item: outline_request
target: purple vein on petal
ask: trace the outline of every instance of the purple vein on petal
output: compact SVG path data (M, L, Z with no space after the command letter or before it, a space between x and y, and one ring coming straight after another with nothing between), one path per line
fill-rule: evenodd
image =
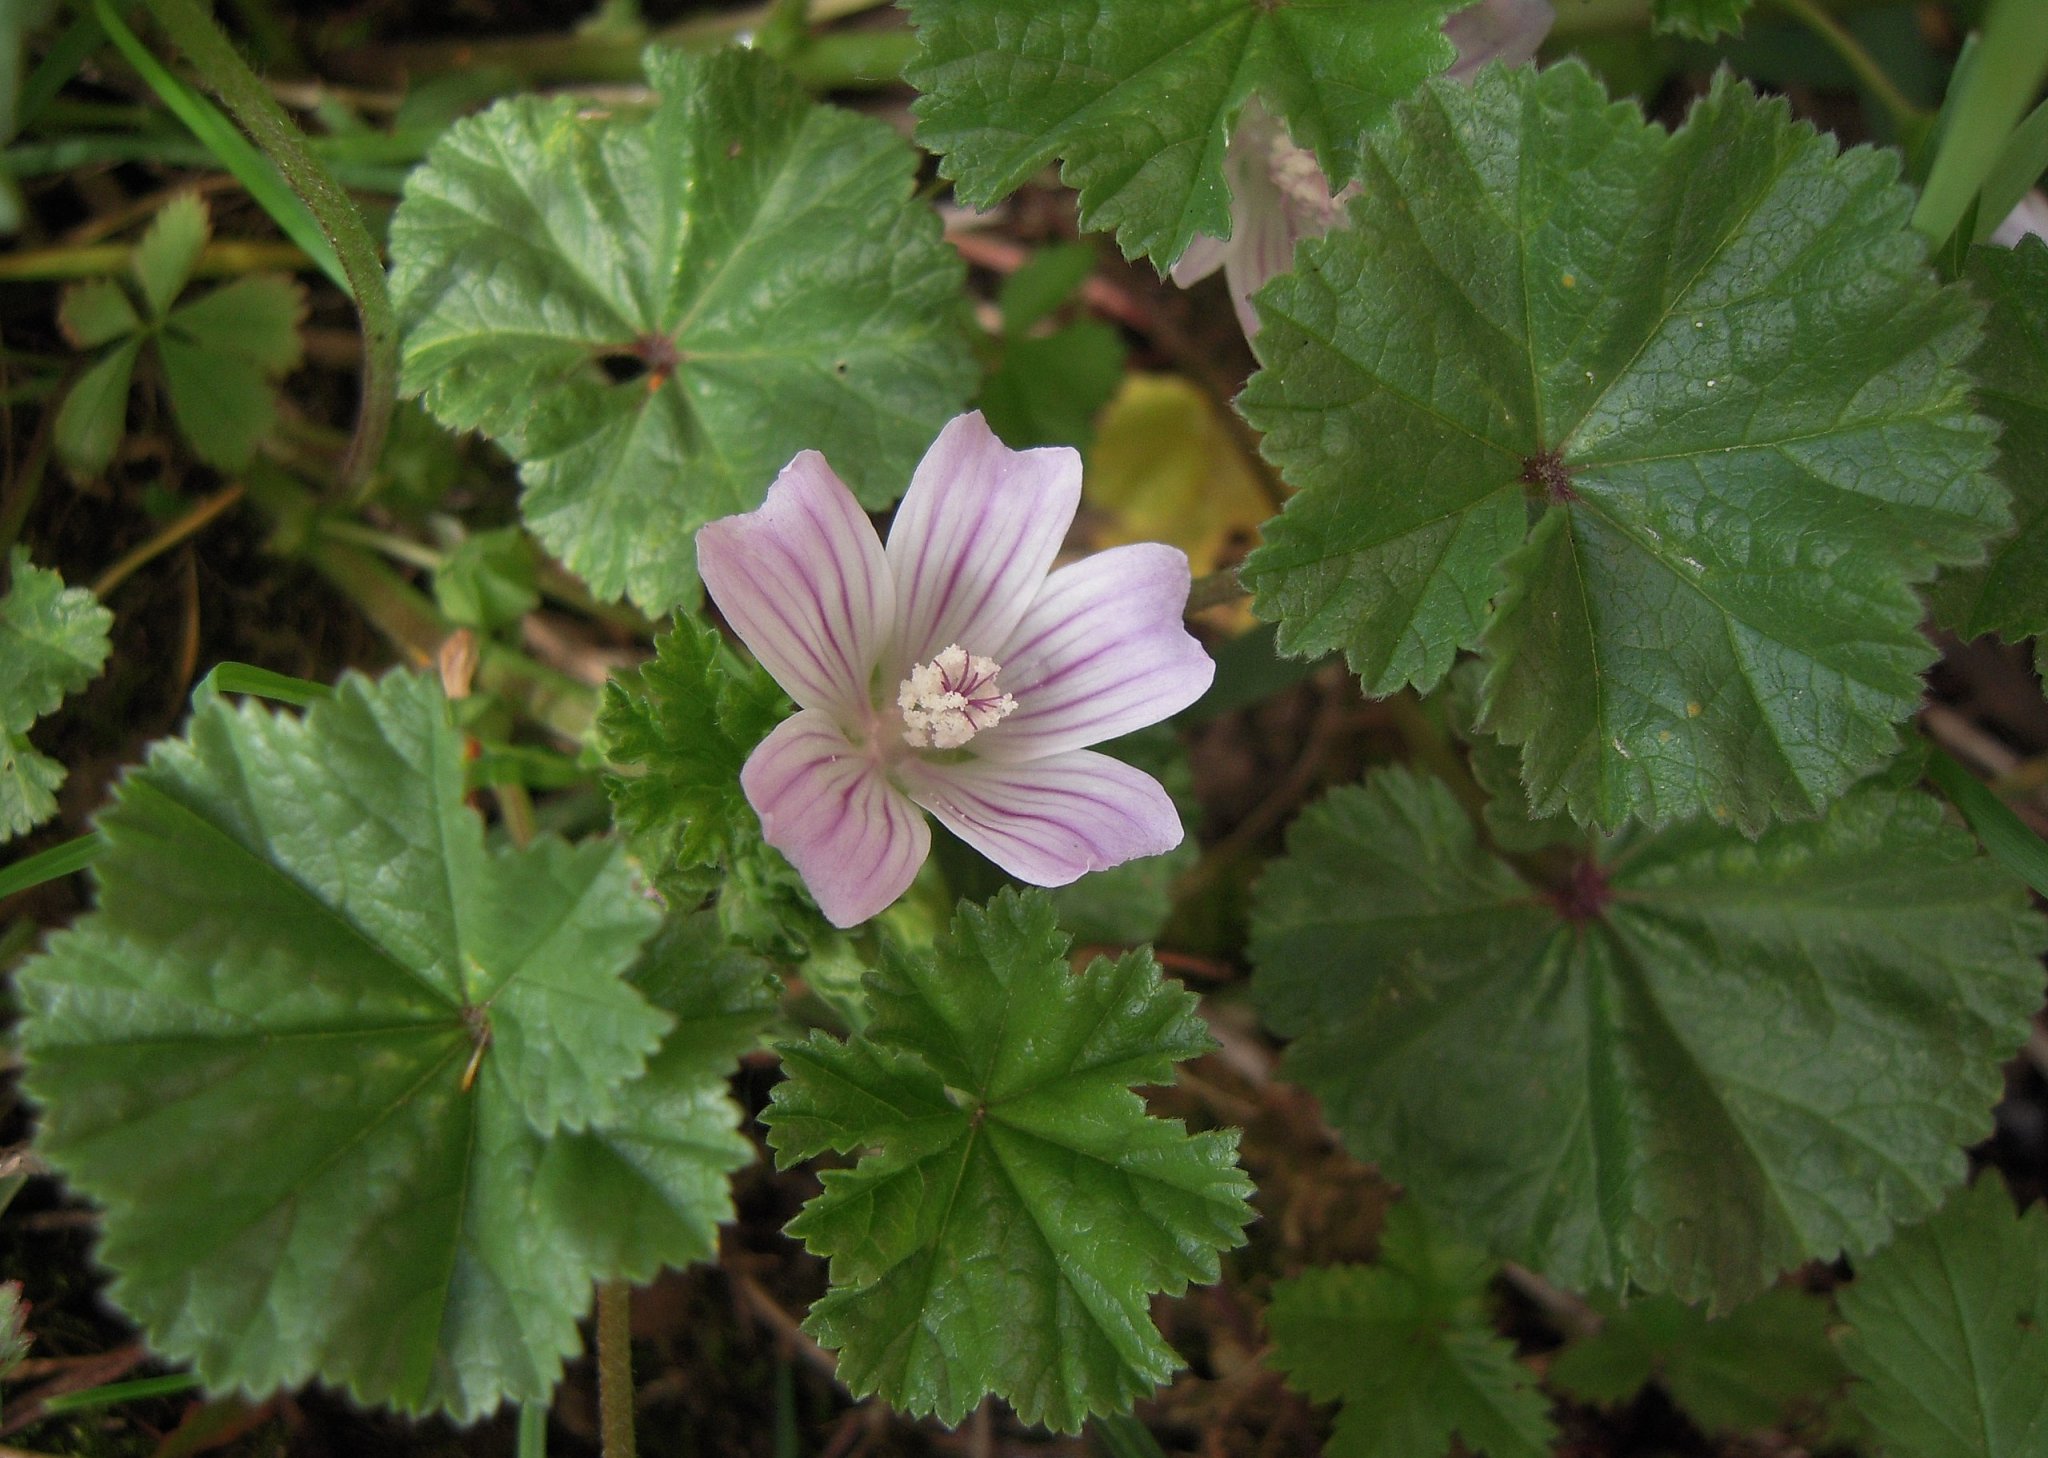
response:
M893 525L887 550L897 589L899 635L896 647L905 664L923 662L955 642L982 656L1007 637L1024 614L1059 549L1079 503L1081 474L1078 454L1064 447L1012 452L995 437L978 412L959 417L946 427L919 465Z
M953 764L921 762L905 767L904 780L908 794L961 838L1010 873L1034 885L1057 886L1138 857L1159 854L1179 844L1184 835L1176 809L1153 777L1107 756L1089 751L1075 751L1018 765L979 760Z
M986 758L1012 764L1080 748L1168 718L1201 696L1213 679L1215 665L1182 623L1189 586L1189 569L1184 554L1163 544L1145 543L1111 549L1053 573L1012 637L996 654L1004 666L1004 688L1016 698L1016 712L978 737L977 748Z
M749 649L802 707L825 711L850 724L866 712L869 677L887 639L895 611L895 589L880 542L860 505L817 452L800 453L778 477L757 511L715 521L700 529L697 540L699 570L714 601Z
M929 852L929 828L913 804L889 784L873 760L850 744L826 715L806 708L782 723L752 752L741 774L742 787L762 822L765 839L792 862L829 920L841 927L854 925L882 911L908 888Z

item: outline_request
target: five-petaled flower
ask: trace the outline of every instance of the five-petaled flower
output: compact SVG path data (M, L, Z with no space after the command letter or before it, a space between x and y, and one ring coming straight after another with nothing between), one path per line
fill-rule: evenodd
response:
M816 451L791 460L756 511L711 522L698 533L699 571L727 622L800 707L755 749L741 776L769 843L789 857L831 922L848 927L880 912L909 886L930 849L923 809L1012 875L1045 887L1176 846L1184 834L1174 805L1154 778L1086 747L1159 721L1190 704L1209 687L1215 666L1182 624L1191 572L1182 552L1155 542L1117 547L1049 572L1080 502L1081 462L1072 449L1008 450L975 412L950 422L918 466L884 546L858 502Z
M1245 102L1225 152L1224 170L1231 197L1231 231L1228 240L1198 234L1171 270L1172 281L1185 288L1223 268L1228 291L1247 339L1255 338L1261 324L1249 298L1270 279L1289 270L1300 242L1324 235L1341 221L1345 204L1358 190L1354 183L1333 194L1314 153L1294 143L1283 125L1254 96ZM1532 59L1555 19L1551 0L1482 0L1452 15L1442 28L1459 53L1447 76L1468 82L1486 63L1518 64Z

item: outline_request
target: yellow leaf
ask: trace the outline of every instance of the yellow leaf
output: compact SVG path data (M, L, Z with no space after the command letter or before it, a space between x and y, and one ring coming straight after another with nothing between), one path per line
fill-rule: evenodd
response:
M1131 373L1102 415L1084 486L1084 500L1093 509L1095 546L1150 540L1166 542L1187 552L1195 576L1238 563L1257 542L1259 527L1273 512L1258 469L1248 458L1205 394L1179 376ZM1233 633L1253 623L1247 603L1243 602L1202 616Z

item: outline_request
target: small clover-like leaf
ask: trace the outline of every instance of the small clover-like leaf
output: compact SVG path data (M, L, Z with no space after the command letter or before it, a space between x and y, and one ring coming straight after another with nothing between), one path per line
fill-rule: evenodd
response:
M139 335L123 339L77 377L60 406L53 427L52 443L59 457L72 469L90 476L102 472L112 459L125 431L127 400L143 341Z
M1901 1222L1934 1208L1965 1171L1961 1146L1984 1136L2000 1086L1998 1062L2022 1041L2041 996L2044 929L2019 887L1926 794L1857 789L1820 821L1780 825L1755 842L1713 824L1619 837L1544 881L1532 880L1481 846L1471 822L1442 782L1392 770L1330 796L1296 822L1287 854L1261 881L1254 918L1255 993L1271 1025L1294 1038L1284 1069L1316 1094L1348 1144L1465 1232L1569 1285L1613 1289L1627 1282L1728 1308L1806 1258L1872 1250Z
M297 283L280 275L255 275L236 280L170 312L154 337L167 391L182 433L202 460L228 470L246 465L276 419L276 397L271 380L297 366L303 352L299 328L305 309L305 294Z
M894 952L869 983L873 1022L844 1044L821 1034L783 1050L787 1075L762 1119L782 1165L828 1151L863 1153L856 1167L823 1172L824 1189L788 1227L814 1253L829 1257L832 1288L813 1308L805 1329L839 1354L839 1376L857 1396L875 1392L896 1407L955 1423L989 1392L1006 1398L1024 1419L1071 1432L1091 1413L1124 1410L1181 1365L1148 1316L1149 1297L1218 1278L1218 1251L1242 1243L1250 1184L1235 1166L1235 1132L1187 1133L1179 1123L1149 1116L1131 1086L1169 1081L1174 1063L1212 1047L1192 994L1163 981L1148 952L1070 972L1049 898L1004 891L984 910L964 904L949 935L925 956Z
M659 101L651 114L589 117L576 99L515 98L453 126L410 178L392 228L393 292L406 331L403 381L446 426L486 432L520 461L524 518L537 537L605 598L628 594L652 612L696 599L694 532L705 521L758 507L774 475L801 449L823 450L866 506L879 509L899 495L919 454L969 393L972 365L954 307L964 272L930 208L914 200L915 153L881 121L812 102L762 54L737 50L700 58L654 49L646 61Z
M1608 1404L1631 1400L1646 1382L1656 1381L1704 1432L1748 1432L1781 1426L1789 1413L1810 1423L1846 1383L1847 1373L1828 1335L1831 1314L1826 1300L1794 1287L1780 1286L1716 1319L1667 1295L1603 1303L1600 1329L1569 1344L1551 1363L1547 1380L1559 1391L1588 1402Z
M524 851L492 851L463 796L461 737L433 680L397 673L375 684L351 676L302 718L212 702L125 779L100 820L99 906L19 973L29 1090L45 1105L42 1146L50 1161L106 1212L100 1259L115 1272L111 1292L167 1358L191 1362L209 1386L260 1391L321 1376L367 1401L467 1416L550 1392L607 1255L542 1185L540 1172L565 1142L608 1138L646 1118L636 1084L675 1021L623 978L658 920L614 846L541 840ZM719 1124L699 1082L683 1091L718 1128L701 1157L730 1161L730 1109ZM658 1066L647 1077L676 1093Z
M1944 624L1969 637L1992 632L2011 640L2048 634L2048 447L2048 243L2029 235L2014 249L1979 247L1971 252L1965 277L1989 306L1983 346L1973 360L1980 408L2003 427L1998 442L2000 476L2014 497L2015 533L1995 543L1985 563L1945 573L1933 595L1935 609Z
M20 834L56 812L54 793L64 780L64 768L31 747L26 736L36 720L54 711L64 699L98 676L110 651L108 636L112 615L89 590L65 587L58 573L32 566L25 550L16 546L9 555L9 588L0 602L0 841Z
M1064 180L1078 191L1082 226L1113 230L1126 256L1149 255L1164 271L1177 261L1197 232L1224 239L1232 230L1223 154L1239 112L1254 92L1339 185L1357 173L1357 137L1420 82L1450 65L1456 52L1439 27L1461 0L1327 0L1310 6L1247 0L909 0L921 47L906 74L924 95L915 105L920 141L942 155L941 170L968 204L986 207L1059 158Z
M1840 1310L1852 1327L1842 1340L1843 1356L1859 1381L1851 1388L1851 1402L1888 1451L1920 1458L2000 1458L2048 1451L2048 1210L2038 1203L2018 1218L2000 1178L1988 1172L1927 1223L1906 1233L1859 1269L1856 1281L1840 1293Z
M196 192L181 192L159 209L131 255L131 269L152 318L165 316L188 282L210 235L210 216L206 205Z
M1390 1212L1377 1265L1314 1268L1276 1285L1266 1320L1274 1342L1273 1360L1296 1386L1318 1401L1340 1400L1343 1405L1325 1452L1332 1458L1433 1458L1450 1450L1454 1435L1466 1451L1502 1458L1545 1458L1557 1433L1532 1373L1515 1362L1512 1344L1492 1330L1483 1300L1495 1266L1482 1255L1432 1231L1415 1208L1404 1203Z
M1471 88L1435 81L1368 142L1350 226L1302 247L1295 271L1260 292L1262 369L1242 399L1272 458L1299 491L1243 571L1287 652L1308 657L1342 647L1372 694L1438 683L1460 649L1479 646L1486 661L1483 722L1520 753L1534 811L1607 826L1712 813L1755 833L1778 817L1809 817L1893 753L1932 656L1914 586L1944 565L1971 562L2008 518L1987 422L1972 414L1965 362L1977 342L1980 309L1929 270L1893 154L1836 145L1724 74L1675 134L1608 100L1579 64L1483 71Z

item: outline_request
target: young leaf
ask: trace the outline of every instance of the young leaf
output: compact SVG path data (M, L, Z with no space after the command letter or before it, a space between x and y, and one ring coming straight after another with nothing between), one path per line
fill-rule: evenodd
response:
M123 287L112 280L98 279L75 284L66 289L60 301L58 323L67 340L75 349L93 348L141 328L142 321Z
M1608 1404L1629 1400L1650 1380L1657 1381L1704 1432L1750 1432L1781 1426L1795 1405L1806 1404L1811 1417L1847 1381L1847 1373L1828 1336L1829 1310L1826 1301L1798 1289L1778 1286L1717 1320L1667 1295L1607 1304L1599 1331L1572 1343L1552 1361L1547 1377L1556 1390L1585 1401Z
M517 526L473 533L450 551L433 577L433 593L440 608L453 622L492 632L517 621L538 606L537 567L531 544Z
M9 555L9 589L0 602L0 842L24 832L56 812L54 793L65 777L63 767L32 748L25 736L36 720L55 710L64 699L98 676L110 651L108 633L113 617L88 590L64 587L59 573L31 566L26 550L16 546Z
M1999 1177L1986 1173L1930 1221L1908 1232L1860 1268L1857 1279L1838 1298L1851 1330L1842 1341L1843 1357L1860 1381L1850 1389L1852 1402L1889 1451L1921 1458L1989 1458L2040 1453L2048 1443L2048 1332L2042 1325L2048 1306L2048 1213L2039 1202L2018 1218Z
M1965 1169L1960 1146L1983 1136L2000 1089L1998 1062L2021 1042L2041 995L2043 926L2019 888L1924 794L1857 789L1820 821L1780 826L1754 842L1710 824L1620 838L1549 883L1535 883L1481 847L1470 822L1442 782L1392 770L1329 797L1296 822L1286 856L1260 882L1253 922L1254 991L1271 1026L1295 1038L1285 1069L1316 1094L1350 1146L1462 1229L1567 1285L1616 1289L1626 1282L1726 1309L1806 1258L1874 1249L1898 1223L1935 1208Z
M1456 52L1439 27L1462 0L1331 0L1315 5L1276 5L1264 0L991 0L909 0L921 47L906 75L924 95L915 105L919 140L942 155L941 170L968 205L987 207L1058 157L1063 180L1079 192L1080 222L1089 229L1113 229L1127 258L1147 253L1163 272L1176 262L1197 232L1224 239L1230 232L1229 194L1222 165L1225 146L1244 102L1255 92L1339 185L1357 174L1356 138L1427 77L1446 69Z
M741 790L739 775L750 752L788 713L784 695L764 671L726 651L716 628L687 616L657 642L655 659L607 684L599 720L599 735L608 759L636 773L606 777L615 816L656 882L675 872L716 867L761 844L758 818Z
M44 1105L43 1151L106 1215L100 1259L116 1274L110 1291L168 1359L191 1362L208 1386L262 1391L319 1376L368 1401L471 1418L503 1401L546 1398L598 1274L599 1239L545 1193L544 1164L558 1144L643 1120L635 1083L674 1020L621 978L658 921L614 847L543 840L523 852L493 852L463 798L461 742L437 683L396 673L375 684L352 676L301 718L216 701L195 711L185 738L159 744L100 817L99 906L19 973L30 1090Z
M111 461L125 430L127 400L142 342L140 335L122 341L80 374L66 395L53 426L53 445L59 457L73 470L88 476L98 475Z
M1978 247L1970 253L1966 278L1989 305L1984 345L1973 359L1980 405L2003 428L1999 438L2000 476L2013 495L2017 531L1995 544L1984 564L1945 573L1932 597L1940 621L1966 637L1994 632L2012 641L2048 633L2048 464L2048 244L2028 236L2016 248Z
M1489 664L1482 709L1489 727L1520 750L1534 809L1607 826L1710 812L1755 833L1777 816L1810 816L1893 752L1931 656L1913 586L1943 564L1972 561L2007 518L1986 422L1971 414L1963 361L1976 343L1978 310L1962 288L1939 286L1906 222L1912 203L1891 153L1836 147L1724 74L1675 135L1651 126L1574 64L1482 72L1471 88L1436 82L1372 137L1351 227L1302 248L1298 269L1260 292L1262 369L1242 399L1272 458L1300 490L1244 569L1286 652L1308 656L1343 647L1371 693L1436 684L1459 649L1480 644Z
M226 470L246 466L274 422L277 407L271 380L297 366L303 352L299 329L306 307L301 286L280 275L257 275L239 279L169 313L155 339L169 397L181 431L201 459Z
M1004 891L983 910L967 904L929 955L891 954L869 985L874 1018L864 1035L842 1044L822 1034L783 1050L787 1075L762 1118L783 1167L827 1151L863 1153L855 1168L824 1171L823 1190L788 1227L814 1253L830 1258L832 1288L813 1308L805 1329L839 1354L839 1376L857 1396L878 1393L894 1407L956 1423L988 1392L1005 1397L1024 1420L1071 1432L1092 1412L1123 1411L1181 1364L1148 1318L1149 1297L1218 1278L1218 1251L1242 1243L1250 1184L1235 1166L1236 1132L1187 1133L1177 1122L1149 1117L1131 1085L1169 1081L1174 1063L1212 1047L1191 993L1165 982L1145 951L1070 973L1049 898Z
M1266 1321L1274 1342L1273 1361L1294 1384L1317 1401L1341 1400L1343 1405L1325 1452L1332 1458L1432 1458L1448 1451L1455 1436L1464 1450L1500 1458L1545 1458L1557 1434L1531 1373L1515 1361L1512 1345L1493 1331L1483 1301L1495 1267L1482 1254L1433 1233L1411 1204L1390 1210L1377 1265L1315 1268L1275 1285Z
M915 153L880 121L814 104L762 55L734 50L701 58L653 49L646 64L661 99L650 116L585 117L574 99L512 99L453 127L412 175L392 228L393 292L406 331L403 381L445 425L488 433L521 462L524 518L537 537L605 598L627 593L651 612L692 602L698 592L692 534L704 521L758 507L774 475L801 449L821 449L868 507L882 507L899 495L920 452L968 395L972 365L956 317L963 265L943 243L936 214L913 199Z
M1696 41L1712 41L1722 34L1740 33L1743 18L1754 0L1652 0L1654 30L1676 34Z
M195 192L181 192L159 209L131 255L131 268L152 318L162 318L183 290L211 233L207 206Z

